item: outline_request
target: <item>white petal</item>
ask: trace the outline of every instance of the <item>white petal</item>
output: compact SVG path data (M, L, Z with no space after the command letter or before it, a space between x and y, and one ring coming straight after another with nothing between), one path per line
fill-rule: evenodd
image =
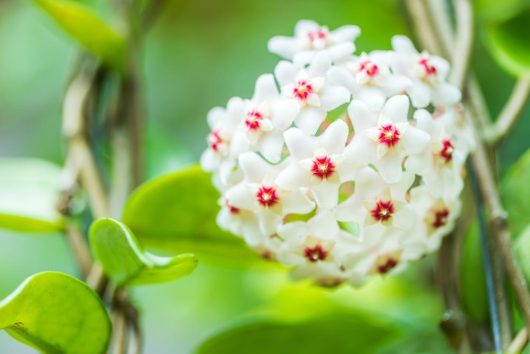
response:
M252 189L245 183L240 183L227 191L226 194L227 199L230 200L230 204L238 208L249 210L253 210L256 205L256 201L255 196L252 192Z
M408 37L401 35L397 35L392 38L392 48L396 51L403 53L409 54L413 54L417 53L417 51L414 46L410 39Z
M308 72L311 77L321 77L325 76L328 70L331 66L331 59L327 53L323 52L318 52L313 59L313 60L308 69Z
M319 29L320 27L318 23L312 20L310 20L302 19L297 22L295 26L295 34L298 36L304 34L311 31L315 31Z
M376 125L377 124L376 117L368 108L366 104L359 100L353 99L348 108L348 114L351 121L353 125L356 134Z
M300 109L298 103L293 99L285 99L281 100L275 101L272 105L270 109L271 119L276 130L282 131L286 129L291 126L294 120Z
M402 75L394 74L389 75L385 83L384 89L388 96L389 95L403 94L412 84L412 81L408 78Z
M333 207L337 206L339 197L339 183L331 183L324 181L315 186L313 186L312 190L316 200L317 204L320 208L329 209L333 208Z
M335 62L348 56L352 54L355 50L355 44L351 42L345 42L334 45L326 51L329 55Z
M373 111L376 112L380 111L386 99L386 96L383 91L379 88L370 87L366 87L359 91L356 97L357 98L362 101L365 102L368 108Z
M290 222L292 223L283 224L278 227L278 234L282 237L288 241L291 239L298 239L302 238L307 235L308 231L306 222Z
M283 208L283 214L306 214L312 211L315 206L314 202L310 199L303 193L299 190L295 190L297 191L288 192L281 196L281 201Z
M328 154L339 154L343 152L345 148L346 143L349 133L349 129L347 124L343 120L339 119L332 123L327 128L318 139L319 145L325 149Z
M304 107L296 118L295 121L296 125L303 131L308 134L314 134L325 119L326 117L326 111L322 109L315 107Z
M332 35L334 40L341 41L354 41L360 34L360 29L358 26L350 25L346 25L348 26L343 26L331 32Z
M408 90L413 106L420 108L426 107L430 103L431 97L431 93L429 87L421 82L417 81L411 86Z
M390 120L395 123L399 123L407 121L409 107L409 98L405 95L398 95L390 98L385 104L383 108L383 115Z
M260 157L259 155L253 152L248 152L240 155L239 159L239 163L242 170L244 174L246 179L249 181L258 183L262 181L263 179L271 169L271 165Z
M452 104L460 101L461 97L461 93L459 89L455 86L447 83L440 83L435 89L433 96L433 104Z
M201 166L204 170L208 172L212 172L214 171L218 168L219 164L219 158L215 152L210 149L207 149L202 155L200 161Z
M276 54L280 56L288 59L292 59L295 53L297 46L298 40L295 38L283 36L275 36L270 39L268 43L268 50L272 53Z
M385 182L390 183L396 183L401 178L402 174L402 159L400 154L393 153L389 153L377 160L376 166L381 176Z
M262 102L267 100L271 100L279 96L279 94L274 78L272 74L263 74L258 78L256 82L254 94L252 99L254 103L258 104Z
M331 84L343 86L353 93L357 90L357 85L353 76L348 70L342 67L334 66L330 68L327 74L327 78L329 83Z
M295 159L300 160L304 159L311 158L316 147L316 143L314 137L309 136L300 129L296 128L291 128L284 132L284 138L287 146L291 154Z
M430 140L430 135L421 130L420 130L413 126L409 125L405 131L402 139L403 145L406 151L410 154L415 154L420 152L424 150L427 146Z
M261 232L265 235L269 236L275 233L277 228L281 223L281 216L269 210L266 210L259 214L259 227Z
M303 169L297 164L292 164L280 172L275 182L280 188L287 190L296 190L302 187L306 187L310 185L310 180L311 176L309 171Z
M326 86L320 93L320 102L323 109L328 111L332 110L349 101L351 96L350 92L346 88L339 86Z
M334 237L339 232L339 228L336 220L332 212L323 212L318 214L308 221L308 227L310 232L315 236L320 239L328 239Z
M215 107L210 110L207 114L207 118L208 124L210 128L215 129L216 125L223 121L224 120L226 115L225 110L224 108L220 107Z
M282 61L277 64L274 70L274 74L280 85L280 86L284 86L292 83L296 80L298 72L299 72L300 68L294 64L290 62L286 61Z
M267 160L272 163L276 163L280 161L282 151L283 147L283 138L281 134L275 133L271 133L269 134L265 134L262 138L260 144L260 151Z

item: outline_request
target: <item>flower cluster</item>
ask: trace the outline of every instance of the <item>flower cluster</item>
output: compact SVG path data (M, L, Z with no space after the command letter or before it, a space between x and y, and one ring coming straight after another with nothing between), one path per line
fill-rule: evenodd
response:
M460 211L459 195L463 187L463 164L473 144L469 128L463 120L459 90L447 82L449 64L442 58L416 50L408 38L399 35L392 39L393 50L356 54L354 42L361 30L355 26L345 26L333 31L312 21L302 20L296 26L294 37L273 37L269 43L269 50L288 59L278 63L273 73L258 77L252 99L231 98L225 108L215 108L207 115L211 131L201 162L204 169L213 173L214 183L222 194L218 222L220 226L244 238L246 243L267 257L293 267L294 278L309 278L326 287L346 282L355 286L362 284L374 275L392 272L438 248L443 236L451 230Z

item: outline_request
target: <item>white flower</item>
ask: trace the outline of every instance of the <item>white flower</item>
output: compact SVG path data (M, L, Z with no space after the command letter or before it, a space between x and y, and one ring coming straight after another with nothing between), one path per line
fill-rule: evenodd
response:
M278 177L277 183L287 189L296 189L302 187L306 187L311 190L318 205L323 208L330 208L337 205L339 197L339 188L341 184L349 180L353 180L356 172L356 165L345 160L343 154L349 133L348 125L343 120L337 120L326 129L323 134L317 137L303 133L300 129L292 128L285 132L285 141L294 161L282 171Z
M373 112L361 101L353 100L349 106L348 111L356 132L346 154L350 156L357 156L369 163L373 163L385 181L389 183L397 182L401 178L402 172L402 164L405 157L420 153L426 148L430 139L429 135L410 124L408 120L409 102L407 96L399 95L389 99L378 114Z
M339 84L347 88L352 94L354 99L362 100L372 110L376 111L380 109L388 97L399 94L404 93L412 84L411 80L404 76L393 73L390 69L388 63L388 55L384 52L378 52L369 54L364 53L359 57L353 57L349 60L340 63L340 66L334 66L329 72L329 76L333 83Z
M407 89L407 93L410 95L413 105L419 108L425 107L431 103L435 105L444 105L456 103L461 99L461 93L457 88L446 81L449 70L449 65L447 61L437 56L430 55L426 52L418 53L411 41L407 37L401 36L394 36L392 40L392 45L395 52L392 53L392 68L395 72L406 76L411 79L413 84Z
M295 119L295 124L304 131L310 134L314 134L325 119L328 112L348 102L350 98L350 93L343 87L329 83L327 77L327 73L331 65L329 57L325 54L319 52L307 69L286 61L280 62L275 69L275 75L281 87L282 95L290 99L298 104L300 108L300 112Z
M355 50L354 40L358 37L360 30L358 26L344 26L330 32L327 27L321 26L314 21L306 20L301 20L296 24L294 37L278 36L274 37L269 41L268 46L270 52L277 54L287 59L293 60L298 63L305 64L309 63L317 53L325 52L333 60L338 60L354 52Z
M323 286L333 286L346 282L357 287L375 276L393 273L438 248L444 236L452 230L461 208L459 197L463 187L463 170L467 156L474 146L472 131L464 119L458 90L446 82L449 64L441 58L416 51L409 39L397 36L393 41L394 50L369 52L355 57L353 42L359 31L354 25L331 32L311 21L300 21L297 26L295 38L277 37L269 42L271 50L293 60L279 62L272 74L260 75L251 99L232 98L225 109L215 108L207 116L211 131L208 140L208 147L201 159L202 167L213 174L214 184L221 193L218 225L238 236L264 257L291 267L294 279L309 278Z

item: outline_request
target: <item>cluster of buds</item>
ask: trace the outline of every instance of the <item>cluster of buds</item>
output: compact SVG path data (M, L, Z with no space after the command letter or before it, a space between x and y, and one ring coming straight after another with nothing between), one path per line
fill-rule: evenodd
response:
M273 74L263 74L257 80L254 93L251 99L231 98L225 108L215 108L207 115L211 131L201 163L206 171L212 172L214 184L221 194L218 222L220 226L243 238L247 244L266 257L292 267L294 278L308 278L325 287L347 282L358 287L373 276L397 271L410 261L416 260L439 247L442 238L451 230L460 211L459 195L463 187L464 162L473 145L471 133L463 118L459 89L446 82L450 64L442 58L417 51L410 40L402 35L392 38L392 50L355 54L355 40L361 31L355 26L345 26L332 31L312 21L302 20L296 24L294 37L277 36L269 41L269 51L286 58L278 63Z

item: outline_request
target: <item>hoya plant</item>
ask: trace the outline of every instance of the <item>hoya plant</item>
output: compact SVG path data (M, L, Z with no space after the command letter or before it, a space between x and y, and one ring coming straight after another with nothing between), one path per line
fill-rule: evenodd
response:
M177 81L151 92L179 90L178 100L160 102L168 107L186 101L203 108L203 116L186 117L181 134L203 136L189 163L153 173L147 162L155 156L176 156L180 153L160 144L164 132L147 135L153 116L147 120L143 83L152 80L144 71L142 58L154 48L146 44L158 17L166 12L182 14L173 19L185 21L186 7L196 3L147 0L101 2L66 0L34 0L30 5L77 44L78 53L64 89L60 108L62 142L46 142L64 146L63 164L32 158L0 157L0 225L2 238L63 239L76 267L66 273L52 265L26 277L15 267L8 271L20 284L5 291L0 302L0 328L12 338L0 338L1 352L27 352L22 348L52 354L206 353L522 353L528 350L530 327L530 235L529 212L530 154L524 152L518 161L503 161L505 143L522 131L524 146L529 125L520 124L530 92L530 7L525 1L415 0L370 2L352 1L359 23L345 19L335 27L304 18L307 11L295 5L290 33L280 30L268 40L261 38L256 55L235 40L238 63L251 66L258 75L256 80L220 66L204 77L194 73L202 94L210 81L226 80L225 69L239 88L247 87L247 96L229 98L232 92L216 92L223 107L209 108L203 97ZM485 56L492 72L515 77L511 94L492 81L481 84ZM15 258L42 257L49 249L28 243L28 251ZM500 105L497 119L490 118L493 104L483 97L493 92ZM245 37L252 26L244 20L230 38ZM185 32L190 49L204 38L190 30ZM341 16L336 4L318 4L335 18ZM259 65L245 55L272 58L267 67ZM386 21L397 17L403 26L383 28ZM161 45L158 55L167 55L168 47ZM12 258L7 246L1 258ZM245 3L246 11L260 6ZM275 29L272 17L265 26ZM178 64L193 67L192 60Z

